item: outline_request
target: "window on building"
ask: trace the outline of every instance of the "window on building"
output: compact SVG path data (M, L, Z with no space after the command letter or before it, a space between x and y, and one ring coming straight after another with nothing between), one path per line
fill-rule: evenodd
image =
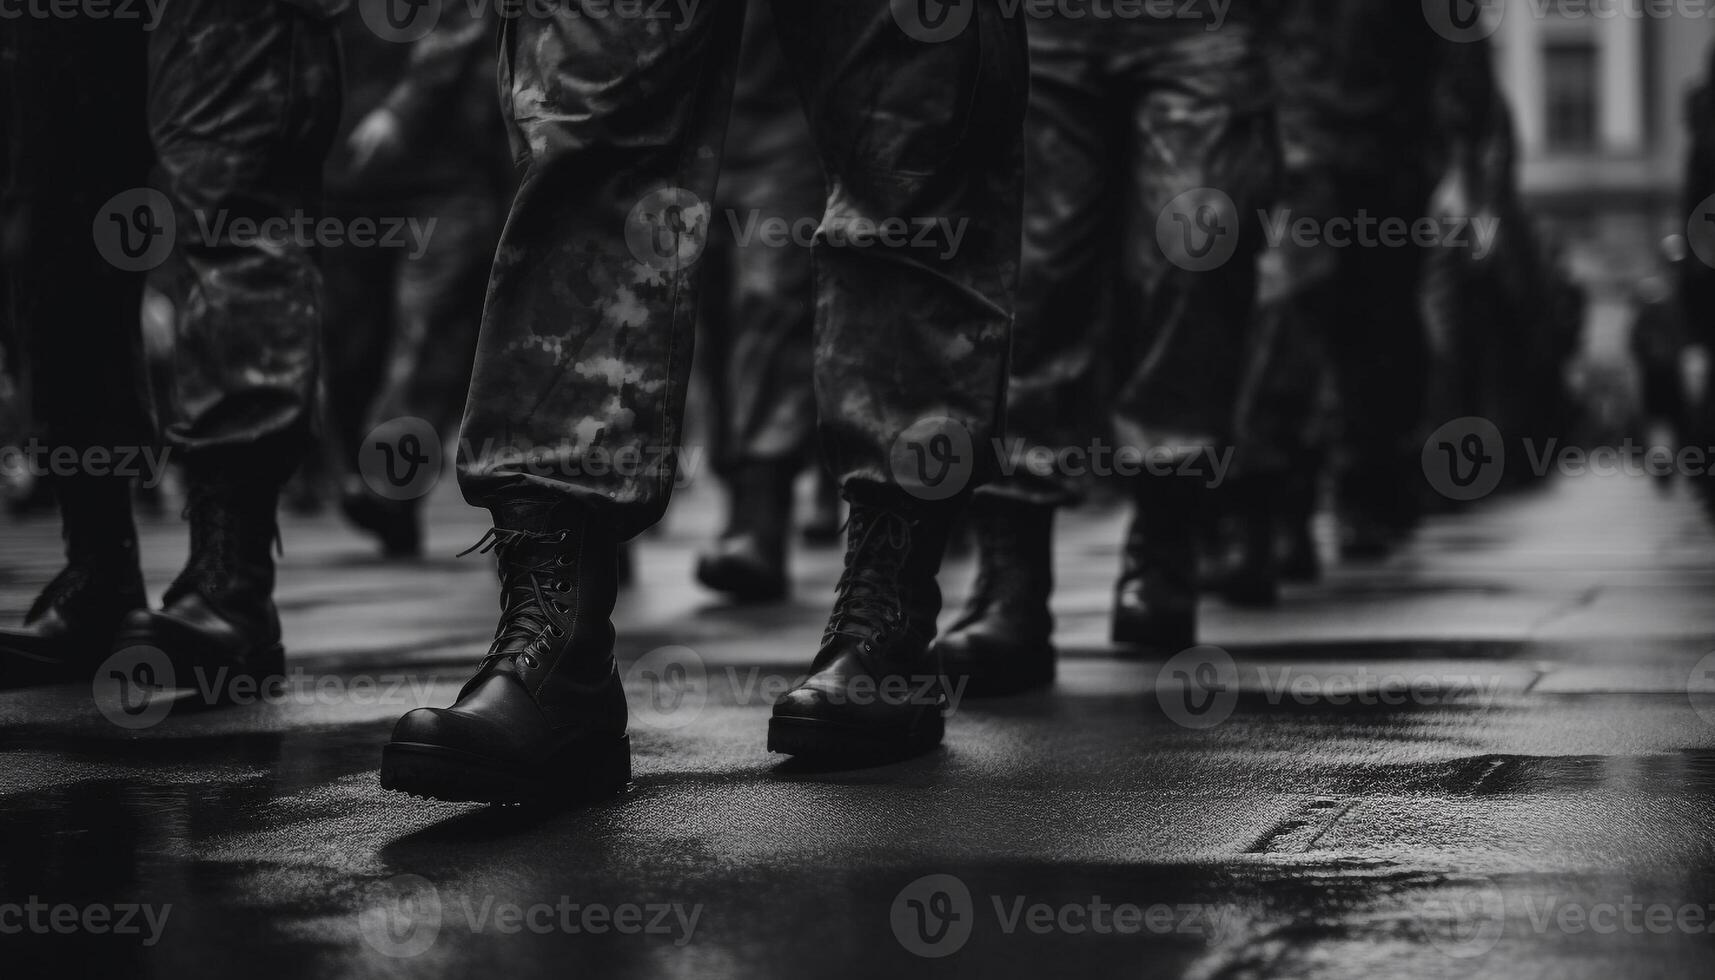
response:
M1553 40L1544 49L1546 116L1545 138L1548 150L1560 152L1583 152L1595 149L1597 144L1598 50L1593 40Z

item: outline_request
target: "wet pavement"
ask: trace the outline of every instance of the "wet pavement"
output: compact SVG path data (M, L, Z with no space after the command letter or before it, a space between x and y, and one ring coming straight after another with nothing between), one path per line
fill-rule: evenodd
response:
M1269 613L1205 606L1207 644L1168 663L1117 660L1104 638L1122 515L1097 511L1063 518L1058 560L1061 678L1051 693L957 706L943 751L899 766L831 772L802 769L763 750L769 698L808 661L838 569L836 551L803 551L795 567L796 600L782 611L726 608L691 583L689 561L716 501L693 493L639 550L639 581L618 615L633 712L634 785L622 799L559 815L425 802L382 792L374 774L390 723L411 706L447 703L487 643L495 600L487 562L450 557L481 535L482 517L445 493L434 498L433 560L391 568L331 518L287 520L281 594L293 676L281 699L144 724L77 687L0 695L0 976L251 976L759 977L959 975L1265 977L1711 977L1715 967L1715 659L1715 538L1688 499L1635 480L1583 478L1430 521L1413 548L1382 565L1337 568ZM16 618L58 559L52 526L0 524L0 616ZM145 528L149 581L158 594L183 554L176 521ZM956 597L971 574L958 560L947 578Z

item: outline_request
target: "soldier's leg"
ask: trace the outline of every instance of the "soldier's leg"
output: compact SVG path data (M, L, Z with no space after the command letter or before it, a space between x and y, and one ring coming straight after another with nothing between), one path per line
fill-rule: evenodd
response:
M1423 249L1408 242L1400 247L1355 247L1344 250L1340 279L1327 298L1333 309L1326 321L1341 406L1340 417L1345 457L1338 462L1337 491L1342 527L1342 553L1360 559L1383 556L1414 527L1419 515L1421 424L1428 383L1428 347L1420 304ZM1415 221L1427 212L1428 188L1413 176L1416 168L1400 165L1340 176L1343 212Z
M493 267L464 418L459 473L466 500L498 512L570 503L591 513L620 539L627 539L660 520L673 484L693 335L699 254L706 237L743 5L730 0L698 5L683 24L636 17L587 17L580 10L503 19L500 75L503 101L523 171Z
M390 305L394 313L387 330L385 359L357 439L404 419L421 419L442 445L450 441L469 381L471 363L481 318L484 292L499 233L499 203L487 188L451 189L419 199L411 208L424 224L433 219L433 231L422 244L422 253L399 256ZM358 480L349 481L341 502L347 517L379 538L386 556L414 557L422 551L421 495L383 496Z
M332 24L293 5L236 0L170 0L150 37L148 115L164 188L171 203L183 278L176 300L175 400L178 411L166 434L189 479L191 546L188 563L166 593L162 610L129 616L118 642L164 650L183 685L203 679L277 676L282 667L279 620L272 601L277 493L309 445L319 357L321 278L302 228L319 203L322 161L332 138L339 107L338 55ZM215 698L233 693L230 682Z
M698 557L696 575L705 586L747 602L782 598L787 592L787 533L792 520L793 482L808 460L814 436L815 410L810 353L813 301L810 249L798 236L817 225L824 195L821 167L780 49L768 0L753 0L748 4L740 71L717 198L717 233L728 237L723 310L706 310L726 327L716 369L725 375L714 386L723 396L720 472L728 494L729 520L718 542Z
M31 467L48 469L61 512L68 564L26 613L24 627L0 631L0 687L87 676L107 655L121 618L145 602L131 513L129 476L52 465L55 449L83 460L85 451L149 448L154 440L142 387L140 315L142 276L121 245L146 260L148 235L122 225L133 216L130 206L102 215L108 200L130 191L120 204L141 204L150 158L143 113L145 35L133 21L22 17L8 22L4 40L9 49L0 83L13 152L6 187L5 269L11 322L18 332L23 396L28 397L43 452L26 456Z
M1104 38L1084 22L1032 24L1030 43L1031 93L1026 121L1022 259L1013 337L1004 444L1007 468L975 492L970 512L978 549L978 578L966 608L937 645L947 676L968 680L968 696L1002 695L1051 684L1055 669L1049 601L1052 588L1052 523L1055 509L1078 501L1084 486L1054 463L1064 448L1087 444L1097 428L1094 392L1104 349L1121 237L1116 201L1124 195L1124 140L1112 123L1121 94L1107 81L1103 64Z
M367 434L375 392L384 375L386 359L396 316L395 290L388 288L397 275L400 258L393 250L341 245L323 250L320 263L324 281L324 348L328 430L324 437L340 464L339 472L354 472L361 439ZM330 200L327 207L328 216L347 221L375 216L369 203Z
M616 545L659 519L671 490L691 353L698 259L707 229L743 6L732 0L695 4L687 20L666 22L649 17L589 17L576 7L503 19L500 49L502 101L524 170L492 271L462 432L459 479L468 501L492 510L496 526L483 544L499 556L504 611L486 658L453 707L414 710L399 721L383 757L382 785L416 794L491 802L574 798L618 790L629 776L626 706L613 657Z
M1140 93L1131 117L1132 214L1126 247L1128 278L1117 328L1133 337L1131 367L1116 396L1115 431L1121 449L1146 456L1144 470L1131 478L1135 508L1116 596L1112 636L1121 644L1178 649L1195 644L1197 591L1194 523L1205 513L1209 492L1227 476L1246 344L1256 292L1256 257L1264 241L1257 211L1272 200L1278 171L1272 113L1255 38L1247 24L1231 23L1212 33L1170 27L1158 43L1130 54Z
M933 27L913 18L923 8L877 0L778 1L775 10L830 184L817 246L816 389L823 449L852 503L846 568L826 635L806 680L775 704L768 745L777 752L874 757L927 750L941 741L944 698L929 648L941 602L936 578L955 502L994 467L988 447L1000 424L1019 245L1021 134L1027 84L1022 21L1006 19L994 0L944 8L949 17Z

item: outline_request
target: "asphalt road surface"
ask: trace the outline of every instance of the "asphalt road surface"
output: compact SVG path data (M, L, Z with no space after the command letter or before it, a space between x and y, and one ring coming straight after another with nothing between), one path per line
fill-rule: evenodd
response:
M689 564L717 502L693 492L638 550L639 584L621 601L621 654L632 702L635 785L620 799L562 814L423 802L380 790L378 750L395 718L417 704L446 704L485 650L497 600L487 559L450 557L481 535L484 520L446 491L434 498L430 561L389 567L331 517L287 520L280 592L292 673L284 696L241 708L140 720L80 686L0 694L0 974L153 978L316 976L673 977L973 976L1094 977L1712 977L1715 968L1715 661L1715 538L1686 496L1619 477L1576 479L1431 521L1411 549L1380 566L1338 568L1267 613L1205 605L1206 645L1165 663L1117 660L1104 639L1122 515L1097 511L1064 517L1058 555L1061 679L1049 694L955 706L943 751L900 765L833 772L800 768L764 751L769 698L809 662L838 570L837 550L799 553L793 603L774 609L729 609L692 583ZM59 560L53 524L0 523L0 617L16 618ZM157 595L183 558L182 529L169 518L144 527L147 574ZM946 578L956 598L971 576L965 559Z

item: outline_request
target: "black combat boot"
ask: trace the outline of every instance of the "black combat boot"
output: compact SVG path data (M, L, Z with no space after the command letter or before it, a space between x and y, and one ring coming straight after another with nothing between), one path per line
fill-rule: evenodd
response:
M1279 603L1280 577L1276 548L1276 525L1273 505L1274 481L1260 476L1233 481L1222 496L1226 505L1221 516L1218 548L1203 578L1205 588L1238 607L1270 607Z
M1178 651L1195 645L1197 604L1195 528L1203 488L1191 481L1179 478L1142 476L1137 482L1133 517L1125 542L1112 622L1112 640L1119 645L1155 651Z
M792 513L793 482L799 467L793 462L782 460L749 461L741 465L730 484L729 524L719 540L697 560L696 577L704 586L744 602L766 602L784 598L788 591L787 562L787 535Z
M383 754L381 781L385 788L443 800L564 805L620 792L630 780L627 706L614 656L615 633L610 619L617 596L616 545L610 533L575 506L525 503L495 509L495 526L477 546L498 555L502 610L493 643L476 673L449 708L418 708L401 717Z
M897 494L852 502L847 531L847 553L833 611L809 674L775 704L767 738L770 752L855 763L898 759L931 750L942 740L947 699L936 658L930 650L942 599L935 579L947 542L949 505L926 505Z
M965 694L974 697L1004 696L1051 685L1055 674L1055 652L1051 642L1054 621L1048 607L1053 585L1052 558L1053 507L990 494L977 494L969 510L978 548L979 570L975 588L962 615L936 646L946 678L966 681Z
M87 681L112 650L114 638L125 615L148 604L139 568L137 539L131 513L128 480L65 477L55 482L68 564L45 588L28 611L22 628L0 629L0 689L73 681Z
M139 610L127 616L114 642L115 650L143 647L161 650L173 669L174 687L195 697L179 699L187 707L254 701L283 682L284 658L279 618L273 600L275 580L274 549L278 542L277 510L279 483L240 479L231 465L215 469L189 468L187 514L190 526L190 549L187 564L165 593L161 610Z

